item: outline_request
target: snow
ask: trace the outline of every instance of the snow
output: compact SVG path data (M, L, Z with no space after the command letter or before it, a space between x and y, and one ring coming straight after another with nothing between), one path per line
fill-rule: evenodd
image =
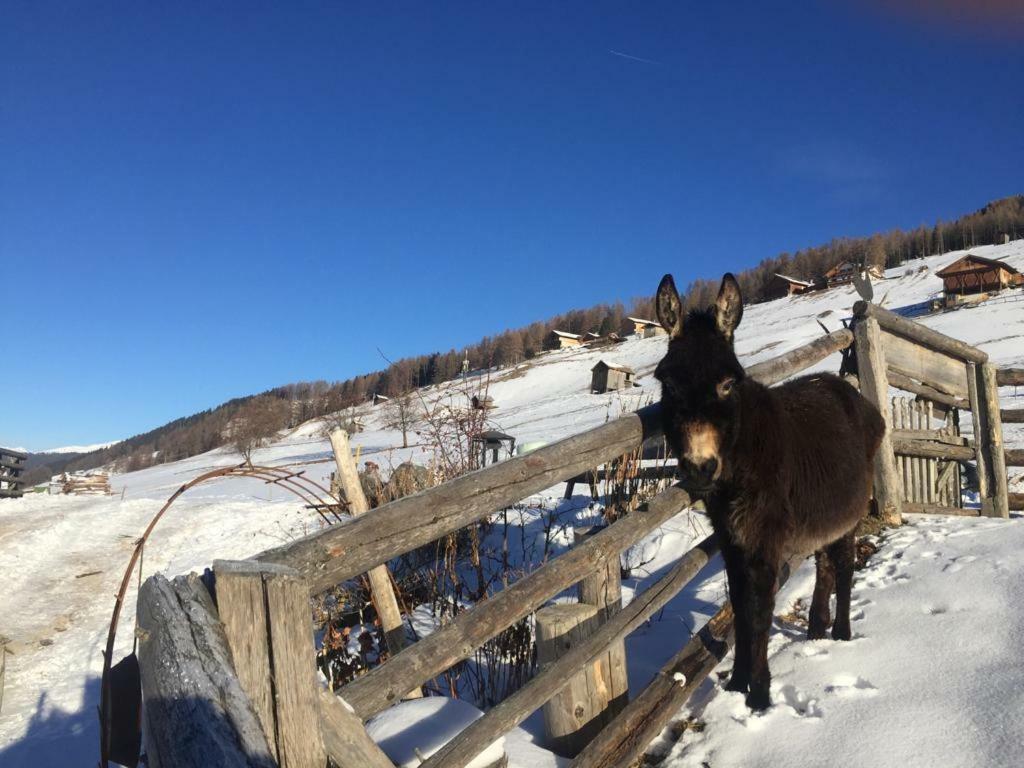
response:
M87 453L107 448L122 442L121 441L113 441L88 445L75 445L65 446L38 451L34 452L40 454L57 454L80 453Z
M667 766L758 764L788 759L795 765L817 764L817 755L830 755L846 765L1015 764L1009 745L1024 743L1014 712L1022 711L1019 654L1024 605L1009 589L1024 573L1022 520L917 519L882 542L882 548L857 580L857 637L852 643L805 642L796 627L777 623L772 644L776 706L759 718L736 706L737 697L707 683L683 713L707 723L702 733L689 730L669 751ZM96 762L98 679L113 597L134 542L168 496L199 473L239 463L237 454L221 449L189 459L111 478L114 497L67 497L36 494L0 501L0 616L9 651L0 727L0 766L65 766L69 753ZM515 436L520 446L553 442L656 400L660 394L652 374L666 347L666 337L631 338L615 347L615 359L637 371L637 388L601 395L590 394L591 368L609 350L578 348L552 352L512 368L480 374L495 404L489 426ZM250 479L219 479L190 490L167 512L146 548L142 574L199 572L217 558L243 558L319 528L319 518L278 488ZM746 365L768 359L822 335L817 319L835 331L858 297L849 286L748 307L737 335L737 350ZM721 604L726 588L717 560L660 613L627 638L631 694L636 695L664 663ZM1000 301L923 318L924 324L983 348L998 365L1024 366L1024 301ZM708 529L702 515L686 512L663 526L623 556L634 571L623 587L626 601L662 575ZM332 465L330 448L315 420L299 426L253 456L257 464L294 467L325 485ZM876 300L893 309L925 301L942 289L934 272L964 254L950 253L891 269L875 286ZM367 429L351 441L386 473L404 460L429 463L431 451L424 438L410 435L410 448L401 449L401 434L383 427L382 405L356 409ZM555 555L568 544L571 526L589 521L588 497L561 504L562 484L532 498L560 518L551 544ZM555 765L555 758L539 745L539 716L505 737L512 765ZM119 627L116 659L131 651L136 587L133 580ZM539 560L545 543L536 512L513 522L524 530L523 548ZM1024 240L970 251L1024 268ZM799 570L780 598L778 614L810 592L810 569ZM462 382L424 389L425 400L466 401ZM1008 446L1024 446L1024 425L1004 426ZM1024 391L1002 388L1003 407L1022 407ZM416 631L432 631L432 617L419 610ZM838 354L816 365L815 370L837 370ZM1021 472L1015 469L1013 490L1022 491Z

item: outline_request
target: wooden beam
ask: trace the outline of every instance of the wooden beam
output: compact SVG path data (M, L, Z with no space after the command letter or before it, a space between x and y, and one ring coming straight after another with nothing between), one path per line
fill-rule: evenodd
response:
M1000 411L1000 416L1002 423L1024 423L1024 408L1018 409L1004 409Z
M317 593L466 526L500 509L632 450L646 438L660 434L660 407L652 405L592 429L530 452L464 475L440 486L383 505L347 524L334 526L257 555L257 560L290 565L305 575L313 592Z
M557 558L553 558L532 573L455 618L452 622L407 648L383 665L377 667L343 687L340 693L364 720L396 703L410 685L421 685L470 655L490 638L533 612L552 597L580 581L584 576L613 561L617 564L621 552L676 515L690 504L690 498L681 488L671 487L650 501L645 509L624 517Z
M981 391L984 416L983 422L984 434L976 437L976 446L988 453L988 464L992 477L991 491L994 517L1009 518L1007 468L1003 447L1003 439L996 369L992 363L986 363L977 368L980 375L979 387Z
M923 398L948 407L954 407L969 410L970 406L969 400L952 396L920 383L905 375L890 370L887 374L890 386L910 392Z
M967 461L976 459L976 452L973 447L952 445L942 442L937 442L921 440L894 439L892 443L894 454L912 457L950 459L958 461Z
M897 471L890 432L893 423L888 400L888 384L883 346L878 322L871 317L864 317L855 324L854 332L858 365L858 373L862 393L882 414L886 427L881 443L875 458L874 477L874 492L880 517L887 525L895 527L902 524L901 511L903 492L901 480Z
M158 573L145 581L140 589L137 606L138 653L143 691L146 749L150 766L157 768L216 766L227 768L277 768L258 719L232 667L231 652L209 594L197 575L176 578L173 583Z
M362 722L339 697L321 688L318 693L319 701L321 729L326 750L336 768L394 768L393 763L367 733Z
M847 348L853 343L853 333L845 329L840 329L772 359L753 365L746 369L747 375L767 386L777 383L825 359L830 355Z
M326 757L319 726L319 704L317 700L313 633L308 589L298 572L286 567L247 561L218 561L213 564L217 605L238 678L255 710L279 765L297 768L323 768Z
M968 365L969 398L971 403L972 416L973 444L976 449L976 458L979 493L981 500L983 513L987 516L992 514L990 491L990 476L987 451L979 449L984 443L985 431L983 427L984 417L981 384L976 365L972 363Z
M853 315L858 318L872 318L878 321L881 328L891 333L966 362L981 364L988 361L988 354L959 340L936 331L892 312L877 305L862 301L857 301L854 306Z
M936 504L922 503L912 503L904 503L903 510L905 514L918 514L945 515L977 517L981 514L980 510L975 508L948 507Z
M968 394L965 365L962 360L930 349L914 341L883 331L881 335L884 348L887 371L922 382L926 382L929 386L955 398L965 398Z
M922 440L957 446L963 446L967 444L967 439L960 436L952 436L947 434L941 430L933 429L892 429L891 436L894 442L903 440L918 441Z
M385 636L388 652L393 656L406 646L405 628L386 562L369 569L368 574L373 604L377 611ZM336 477L348 503L348 510L354 518L369 512L370 508L362 488L355 460L352 455L347 430L337 429L329 434L336 465ZM413 692L414 698L423 695L417 687Z
M646 590L638 595L618 613L568 652L539 673L521 688L475 721L423 764L421 768L463 768L499 736L522 722L562 687L569 676L602 654L611 642L631 632L664 606L692 579L717 551L717 543L712 535L703 540L685 554L669 572ZM616 718L615 723L634 705L630 705Z
M1024 449L1006 449L1004 452L1005 460L1005 465L1010 466L1019 467L1024 466Z
M1011 493L1008 497L1008 501L1009 509L1013 511L1024 511L1024 493Z

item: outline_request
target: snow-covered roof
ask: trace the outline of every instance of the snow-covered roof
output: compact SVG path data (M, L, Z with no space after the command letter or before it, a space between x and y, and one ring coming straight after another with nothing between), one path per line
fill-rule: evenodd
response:
M557 336L567 338L579 340L583 337L581 335L557 330L553 330L550 332Z
M776 277L778 277L786 281L791 283L808 287L812 285L810 282L798 279L782 274L778 273L774 273Z
M613 361L605 360L600 360L591 370L595 369L602 365L613 370L618 370L629 373L635 373L634 369L628 366Z
M1000 260L986 258L972 254L968 254L959 258L945 267L935 272L935 275L941 277L953 270L959 264L972 262L982 266L999 268L1004 269L1012 274L1019 274L1018 270L1012 266Z
M627 317L628 320L636 323L654 326L660 326L660 323L652 320L634 317Z

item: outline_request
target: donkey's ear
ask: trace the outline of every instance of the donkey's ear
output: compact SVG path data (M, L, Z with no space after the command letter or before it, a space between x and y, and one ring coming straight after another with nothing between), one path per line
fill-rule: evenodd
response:
M657 319L671 338L678 338L682 333L683 316L682 307L674 281L670 274L665 274L660 283L656 296L656 307Z
M743 303L739 285L735 277L730 273L726 273L723 277L715 308L716 316L716 323L719 330L727 339L732 340L734 333L742 318L743 310Z

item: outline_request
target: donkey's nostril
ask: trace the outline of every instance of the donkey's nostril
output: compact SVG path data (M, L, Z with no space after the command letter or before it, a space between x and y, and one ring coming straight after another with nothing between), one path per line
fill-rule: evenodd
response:
M697 468L696 474L702 481L709 483L711 482L718 468L718 460L715 458L710 458L701 463Z

